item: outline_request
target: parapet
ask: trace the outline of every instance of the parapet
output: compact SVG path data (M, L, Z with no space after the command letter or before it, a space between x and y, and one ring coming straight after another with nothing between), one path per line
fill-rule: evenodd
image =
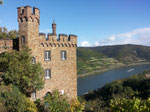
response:
M22 22L27 21L25 22L29 21L33 21L31 22L37 21L39 23L40 12L38 8L34 7L33 6L33 11L31 6L26 6L24 7L20 7L16 8L18 9L18 22Z
M47 35L47 36L46 38L46 34L42 33L39 34L41 45L44 47L45 46L49 47L47 46L56 47L77 47L77 36L75 35L71 35L67 36L66 34L59 34L59 37L56 36L58 35L54 35L50 33Z

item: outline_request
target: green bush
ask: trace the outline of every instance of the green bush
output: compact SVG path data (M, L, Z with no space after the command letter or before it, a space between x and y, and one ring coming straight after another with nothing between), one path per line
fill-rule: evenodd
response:
M0 91L0 108L2 112L37 112L37 108L35 104L23 94L21 93L17 87L12 85L13 86L6 87L8 86L5 86L6 90L4 91Z
M143 101L140 99L134 97L133 99L120 98L118 99L111 100L110 107L112 112L150 112L150 97L148 100L144 101Z
M42 89L43 87L44 82L43 79L43 70L40 64L39 63L33 64L32 65L32 60L31 51L26 47L19 51L13 51L9 53L4 53L0 55L0 72L2 72L2 75L0 76L4 81L6 85L11 84L12 84L18 87L22 92L23 93L27 94L29 92L33 92L31 91Z
M45 96L44 101L45 107L45 111L48 112L69 112L70 110L70 106L68 100L67 102L67 97L64 95L60 95L60 93L56 90L55 90L51 93L53 94L47 94L47 96Z

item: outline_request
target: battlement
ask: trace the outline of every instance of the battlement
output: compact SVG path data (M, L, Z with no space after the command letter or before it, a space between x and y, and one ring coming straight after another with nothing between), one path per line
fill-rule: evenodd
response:
M59 34L59 37L56 36L58 35L54 35L50 33L46 36L46 34L44 33L39 33L40 41L42 46L45 47L45 46L50 47L48 46L53 47L77 47L77 36L75 35L71 35L67 36L66 34Z
M26 6L24 7L20 7L16 8L18 9L18 22L25 22L30 21L34 22L37 21L39 23L40 12L38 8L34 7L33 6L33 11L31 6Z

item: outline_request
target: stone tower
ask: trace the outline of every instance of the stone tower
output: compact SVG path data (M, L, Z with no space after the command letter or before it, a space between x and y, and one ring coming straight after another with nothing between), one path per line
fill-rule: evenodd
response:
M39 33L39 20L40 22L39 13L39 9L34 7L32 12L32 8L29 6L25 6L27 7L19 7L18 10L19 33L19 48L20 50L22 46L26 45L32 50L32 54L33 58L36 62L40 62L44 70L43 77L44 83L45 81L44 87L42 90L33 92L31 95L31 99L33 100L38 99L42 99L47 93L51 93L54 89L58 89L59 90L61 94L66 94L70 99L72 98L76 98L77 96L77 75L76 54L77 40L77 36L75 35L71 35L67 36L66 34L59 34L59 37L57 37L56 30L56 24L54 20L52 26L53 32L48 34L47 36L43 33Z
M30 6L26 6L24 7L18 7L18 14L19 30L19 48L20 50L22 46L27 45L32 51L33 55L36 55L37 50L37 46L36 45L38 44L39 30L39 20L40 18L39 13L39 9L34 7L32 12L32 8Z

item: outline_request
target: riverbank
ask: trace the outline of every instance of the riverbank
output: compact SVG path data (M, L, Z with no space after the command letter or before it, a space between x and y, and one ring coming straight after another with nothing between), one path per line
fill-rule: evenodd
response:
M141 62L139 63L125 64L115 65L117 66L111 66L111 67L100 70L98 70L91 72L83 74L80 74L76 77L80 78L81 77L86 77L86 76L99 74L110 70L120 68L134 66L139 65L150 64L150 62Z

